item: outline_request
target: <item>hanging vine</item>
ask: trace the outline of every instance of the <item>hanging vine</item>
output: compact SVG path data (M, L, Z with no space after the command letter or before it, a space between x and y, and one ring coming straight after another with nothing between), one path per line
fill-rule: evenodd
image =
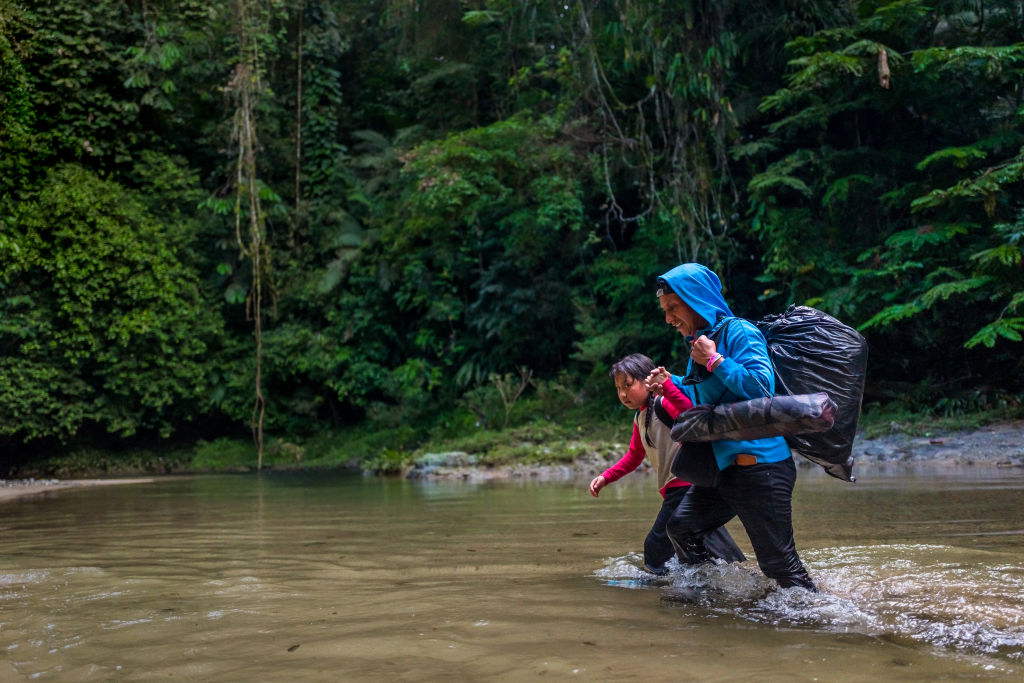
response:
M619 2L613 14L606 14L596 5L579 5L576 42L581 46L581 72L605 138L599 149L607 196L606 223L630 224L653 214L675 226L673 238L677 259L718 261L716 241L729 231L728 217L739 196L729 172L727 149L735 121L726 89L728 66L736 51L725 25L725 9L715 3L689 2L683 16L673 15L657 2ZM635 174L641 206L628 211L614 189L613 175L617 173ZM630 92L623 92L622 82L630 83ZM644 83L644 89L634 87L638 81Z
M266 236L266 216L261 205L261 185L258 175L257 154L260 149L256 124L257 105L263 90L261 57L259 35L267 35L266 14L253 7L256 3L245 0L235 0L239 57L226 91L233 96L235 104L231 136L235 152L235 235L240 252L251 263L251 285L246 300L246 318L252 321L255 347L254 398L250 423L257 452L257 470L262 469L264 442L263 430L266 406L263 390L263 303L265 285L269 285L271 276L271 255Z
M299 6L297 10L297 16L296 61L296 102L295 115L296 119L295 148L295 176L294 180L295 208L296 215L300 214L301 200L302 141L303 68L304 16L304 6Z

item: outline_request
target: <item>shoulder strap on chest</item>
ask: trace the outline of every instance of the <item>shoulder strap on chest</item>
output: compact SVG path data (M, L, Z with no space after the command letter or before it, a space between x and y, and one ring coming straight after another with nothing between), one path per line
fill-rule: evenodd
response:
M718 319L706 335L720 350L725 346L728 335L728 331L731 326L732 321L740 320L740 318L723 316ZM697 385L709 378L711 374L701 365L691 361L688 365L688 371L683 380L683 384L689 386Z
M708 338L715 342L717 347L724 346L728 337L729 330L734 322L742 319L738 317L722 317L717 321L708 334Z
M664 405L661 397L657 397L654 402L653 408L655 412L655 415L661 423L670 428L675 424L673 419Z

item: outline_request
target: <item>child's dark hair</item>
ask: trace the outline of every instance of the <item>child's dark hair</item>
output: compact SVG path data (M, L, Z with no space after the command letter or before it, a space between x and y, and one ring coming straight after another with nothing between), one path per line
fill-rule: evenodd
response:
M653 361L648 357L642 354L630 354L613 364L609 372L609 376L614 377L620 374L630 377L634 381L644 381L656 367ZM647 409L644 416L646 441L649 446L654 447L654 443L650 435L651 416L653 412L654 401L656 397L649 391L647 401Z
M644 381L656 367L653 361L648 357L642 354L631 354L614 363L609 372L609 376L614 378L617 374L622 374L635 380Z

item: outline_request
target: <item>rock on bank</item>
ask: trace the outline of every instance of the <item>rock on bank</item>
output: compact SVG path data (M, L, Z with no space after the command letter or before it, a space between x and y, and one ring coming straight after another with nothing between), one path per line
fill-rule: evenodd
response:
M858 438L854 445L855 475L862 475L877 464L904 465L1011 467L1024 467L1024 420L991 424L975 430L934 432L920 437L896 431L888 435L871 438ZM473 455L457 451L441 453L427 453L417 459L406 475L410 478L435 478L477 481L513 479L563 479L587 475L596 476L616 460L596 452L584 453L571 463L555 465L533 465L521 464L489 466ZM799 466L814 467L813 463L797 456ZM621 444L617 451L623 453L626 447Z

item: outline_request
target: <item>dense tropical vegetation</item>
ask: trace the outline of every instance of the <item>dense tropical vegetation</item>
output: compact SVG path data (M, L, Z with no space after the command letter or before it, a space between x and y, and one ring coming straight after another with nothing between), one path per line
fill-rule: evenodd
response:
M814 305L862 329L873 348L866 402L936 413L1020 408L1024 380L1024 1L972 1L430 0L2 0L0 9L0 472L70 450L193 443L254 433L257 446L246 458L300 458L331 447L397 462L422 444L518 429L515 439L539 442L583 425L622 419L604 373L618 356L638 350L679 369L687 349L664 329L652 291L653 277L682 261L699 260L720 271L736 311L753 319L796 302Z

